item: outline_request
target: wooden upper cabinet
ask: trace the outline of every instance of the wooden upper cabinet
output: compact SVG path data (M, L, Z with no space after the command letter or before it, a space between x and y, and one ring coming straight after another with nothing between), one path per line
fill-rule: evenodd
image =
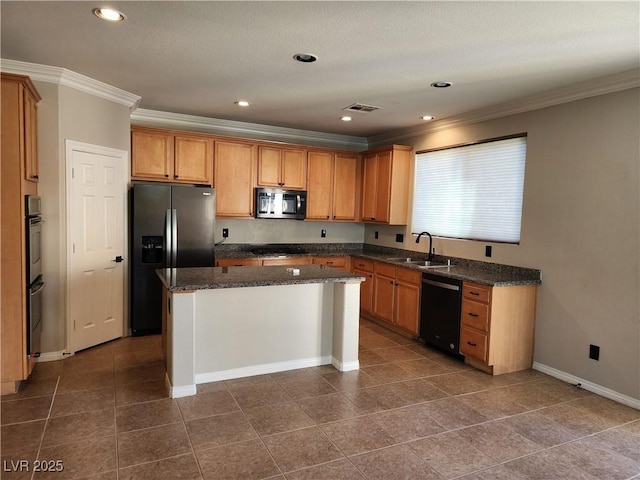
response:
M260 145L258 148L258 176L257 183L261 186L288 189L303 190L306 188L306 151L301 149L292 149Z
M309 151L308 156L307 202L307 207L306 218L313 220L330 220L332 216L333 181L334 177L334 154L327 152L319 152Z
M335 166L333 194L333 219L344 221L355 221L359 220L358 209L359 204L360 160L359 154L345 154L339 153L335 155Z
M364 158L362 205L362 221L366 222L381 223L396 225L406 225L407 221L408 201L408 190L411 147L395 145L366 152Z
M166 132L148 130L132 127L132 164L131 175L133 179L165 181L172 181L174 174L174 136Z
M320 152L310 151L308 155L307 204L307 219L316 220L325 220L356 221L357 217L359 192L359 154Z
M174 181L186 183L212 184L213 160L213 140L209 138L197 137L182 135L175 135L174 140Z
M132 168L131 173L132 179L140 180L163 181L194 184L212 184L213 162L213 140L204 135L190 134L186 132L177 134L171 131L158 130L141 127L132 127Z
M40 99L40 96L35 96L33 92L28 89L24 89L24 144L25 148L24 155L25 180L34 182L38 182L39 178L39 170L37 140L37 103Z
M228 141L215 141L215 177L216 199L216 215L228 217L250 217L254 215L253 190L255 183L256 148L254 144L248 143Z

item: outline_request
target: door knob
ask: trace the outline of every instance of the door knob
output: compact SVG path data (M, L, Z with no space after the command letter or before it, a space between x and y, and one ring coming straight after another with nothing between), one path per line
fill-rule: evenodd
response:
M123 262L123 257L121 256L116 256L114 260L113 261L117 263L119 263Z

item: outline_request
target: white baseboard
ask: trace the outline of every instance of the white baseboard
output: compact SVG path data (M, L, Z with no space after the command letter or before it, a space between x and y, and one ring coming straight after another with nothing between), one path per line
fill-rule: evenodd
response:
M195 384L191 385L184 386L178 387L173 387L170 382L168 377L165 373L165 385L167 389L170 398L180 398L197 394L197 389Z
M359 368L359 360L354 361L350 362L341 362L334 357L333 356L331 364L338 370L344 372L358 370Z
M217 381L234 379L280 372L324 365L332 363L331 357L327 356L323 357L314 357L306 359L273 363L239 368L221 371L197 374L195 376L196 384L208 383Z
M545 365L535 361L532 368L536 370L574 385L579 383L581 387L586 390L630 407L640 410L640 400L620 393L610 389L575 376L560 370Z
M61 360L69 357L74 355L63 350L61 351L41 353L39 357L37 358L37 362L48 362Z

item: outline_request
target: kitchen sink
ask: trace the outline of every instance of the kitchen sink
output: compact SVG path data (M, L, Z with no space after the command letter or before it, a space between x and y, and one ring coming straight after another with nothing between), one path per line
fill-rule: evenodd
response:
M437 268L443 268L450 267L450 262L445 263L441 263L425 260L413 259L409 257L392 257L390 258L386 258L387 261L410 264L418 266L426 269Z

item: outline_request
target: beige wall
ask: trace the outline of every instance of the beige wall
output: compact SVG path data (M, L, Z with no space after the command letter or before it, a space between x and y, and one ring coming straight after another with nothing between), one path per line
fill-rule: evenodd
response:
M416 151L527 131L528 139L521 245L493 245L492 259L484 258L485 242L435 239L436 252L440 254L542 269L543 283L538 292L535 361L640 400L640 200L639 89L636 88L468 126L441 131L400 142L413 145ZM366 227L365 238L367 243L427 251L427 241L422 240L418 249L408 227ZM589 343L601 346L600 361L588 359ZM396 232L406 234L404 245L394 242ZM374 240L373 233L380 230L380 240Z
M66 222L66 163L65 139L129 151L130 111L128 107L64 86L43 82L34 82L42 98L38 108L38 138L40 170L39 194L43 200L43 216L45 221L43 229L43 274L46 285L43 302L43 352L57 352L65 349L66 345ZM127 179L129 170L126 164Z

